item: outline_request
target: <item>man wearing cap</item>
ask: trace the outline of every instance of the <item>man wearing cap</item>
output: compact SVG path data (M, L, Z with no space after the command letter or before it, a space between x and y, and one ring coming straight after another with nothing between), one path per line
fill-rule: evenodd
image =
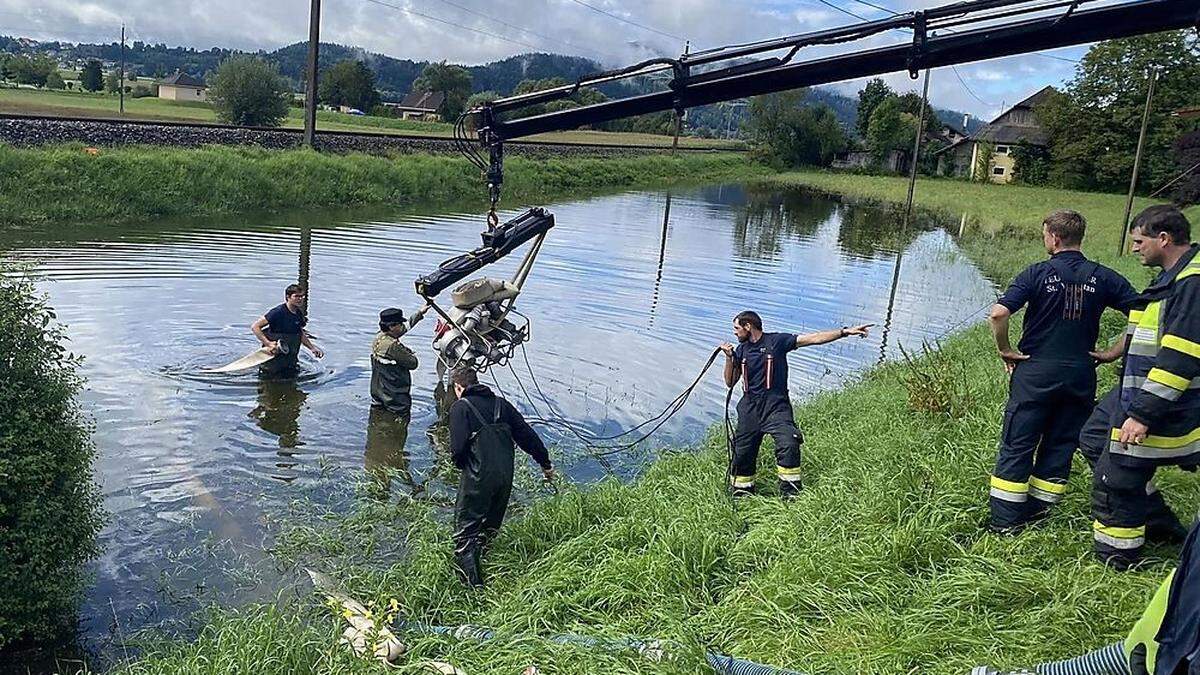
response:
M370 384L372 407L384 409L398 416L406 424L410 417L411 407L411 371L418 367L418 360L414 352L400 342L399 338L407 332L420 318L416 313L411 320L406 321L402 309L388 308L380 312L379 327L380 331L374 338L371 349L372 374Z

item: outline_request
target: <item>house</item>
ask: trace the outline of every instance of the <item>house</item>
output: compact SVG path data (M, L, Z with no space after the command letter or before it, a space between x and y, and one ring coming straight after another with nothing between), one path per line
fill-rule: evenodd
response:
M381 104L387 107L399 112L402 119L427 120L435 120L440 116L438 112L445 100L445 95L441 92L409 92L400 104L387 102Z
M835 155L830 166L835 169L852 170L861 170L876 169L888 172L901 173L908 164L907 153L896 150L890 150L877 166L871 152L866 150L850 150Z
M938 158L938 173L944 175L965 176L975 180L977 171L983 169L984 160L979 156L980 150L990 144L992 153L986 163L989 180L996 183L1010 183L1013 179L1016 166L1012 153L1015 146L1023 144L1044 148L1048 146L1048 135L1037 119L1034 108L1054 93L1053 87L1048 86L1009 108L970 137L966 137L935 153Z
M158 82L158 98L176 101L206 101L206 85L202 80L181 71L175 73L163 79Z

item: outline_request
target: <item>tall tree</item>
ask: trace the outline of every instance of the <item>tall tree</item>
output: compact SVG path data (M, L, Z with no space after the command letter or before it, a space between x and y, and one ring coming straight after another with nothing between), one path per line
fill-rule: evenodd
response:
M429 64L413 84L413 91L440 92L445 96L439 112L444 121L454 121L461 115L472 88L472 81L470 73L460 66L450 65L444 62Z
M858 104L855 128L860 137L866 138L868 132L871 115L878 106L887 98L894 95L894 91L880 78L874 78L867 83L863 90L858 91Z
M376 88L374 72L361 61L350 59L346 59L339 62L324 72L319 79L318 97L321 101L333 106L347 106L368 112L380 103L380 95Z
M263 60L249 55L240 55L229 58L219 66L210 83L207 96L218 112L218 118L224 122L247 126L278 126L287 115L289 101L291 94L287 81L279 74L277 69Z
M901 97L893 95L884 99L872 112L866 136L866 142L874 160L881 163L891 151L909 152L914 142L917 129L917 120L915 115L905 111Z
M804 106L808 91L803 89L753 97L748 107L748 118L743 128L751 140L754 157L778 168L800 166L827 166L836 154L848 148L848 140L832 109L825 105Z
M93 92L100 91L103 86L103 75L100 61L95 60L89 60L85 65L81 73L81 87L87 91Z
M1065 186L1084 189L1122 191L1128 187L1151 70L1159 70L1147 135L1139 184L1143 190L1152 190L1169 180L1176 172L1171 145L1182 133L1198 128L1199 124L1171 115L1171 111L1200 102L1200 39L1191 31L1174 31L1097 43L1088 50L1062 96L1052 96L1036 109L1039 118L1049 133L1052 159L1051 181Z

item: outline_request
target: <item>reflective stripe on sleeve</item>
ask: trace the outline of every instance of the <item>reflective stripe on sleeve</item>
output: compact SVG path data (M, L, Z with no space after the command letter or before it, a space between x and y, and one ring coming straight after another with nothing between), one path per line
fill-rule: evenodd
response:
M1200 344L1184 338L1170 334L1166 334L1162 340L1162 347L1169 348L1196 358L1200 358Z

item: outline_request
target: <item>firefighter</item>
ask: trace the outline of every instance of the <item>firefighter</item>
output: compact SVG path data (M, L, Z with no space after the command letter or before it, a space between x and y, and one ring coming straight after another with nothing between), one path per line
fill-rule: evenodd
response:
M379 326L380 332L376 334L371 347L371 358L372 374L370 382L370 392L373 407L384 409L398 416L407 427L411 412L411 372L418 367L418 360L414 352L398 340L415 321L406 321L402 310L388 307L380 312Z
M1080 452L1094 470L1109 442L1113 416L1120 409L1120 385L1112 388L1097 405L1081 430L1078 445ZM1147 541L1172 544L1180 544L1189 532L1167 503L1153 481L1146 485L1147 499Z
M1200 461L1200 280L1200 260L1196 260L1197 246L1191 243L1190 223L1179 209L1166 204L1144 209L1131 223L1132 249L1144 265L1163 269L1139 298L1138 307L1130 313L1128 342L1122 372L1120 402L1111 419L1109 442L1094 471L1092 496L1094 549L1098 558L1115 569L1124 570L1141 560L1151 503L1146 491L1158 467L1174 465L1193 470Z
M538 435L511 404L480 383L474 370L458 368L450 376L457 399L449 410L449 430L452 461L462 471L455 508L456 530L454 534L456 565L463 581L473 587L482 587L484 582L479 562L485 548L498 532L506 511L514 477L514 443L532 457L541 468L546 481L553 480L554 473L547 449Z
M719 347L725 355L724 379L727 387L732 388L739 378L743 383L743 394L737 406L738 420L735 435L730 481L734 496L753 494L758 452L764 436L769 434L774 438L780 495L786 498L794 497L802 487L800 466L802 438L795 422L789 396L787 354L800 347L829 343L851 335L866 337L871 324L800 335L788 333L764 333L760 316L753 311L743 311L733 318L733 330L739 344L723 343Z
M1022 270L993 307L989 319L999 354L1011 378L997 458L990 480L990 530L1009 534L1048 514L1048 509L1064 497L1072 457L1081 429L1093 407L1096 383L1095 362L1116 360L1120 355L1120 347L1103 352L1094 351L1101 315L1106 307L1127 312L1138 296L1128 281L1112 270L1088 259L1079 251L1087 225L1082 215L1061 209L1048 215L1043 222L1043 241L1050 258ZM1019 348L1012 349L1009 339L1009 322L1011 314L1027 306Z

